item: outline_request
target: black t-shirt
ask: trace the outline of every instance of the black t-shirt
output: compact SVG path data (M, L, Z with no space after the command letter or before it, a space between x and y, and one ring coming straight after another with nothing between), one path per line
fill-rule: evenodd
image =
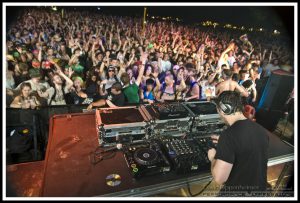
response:
M267 182L267 173L268 151L269 138L267 130L258 124L248 119L242 120L236 122L223 132L220 136L217 147L215 159L219 159L229 163L234 164L228 179L218 195L221 196L237 196L235 195L244 196L251 195L249 192L254 196L259 195L252 192L265 191ZM247 194L243 193L247 191Z
M124 92L119 93L121 94L115 95L111 93L108 97L108 98L114 105L119 106L124 106L125 102L125 97L123 93Z

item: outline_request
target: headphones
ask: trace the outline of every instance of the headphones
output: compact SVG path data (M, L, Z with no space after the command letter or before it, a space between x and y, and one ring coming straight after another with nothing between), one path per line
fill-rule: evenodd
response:
M229 115L233 113L234 113L234 108L229 104L225 104L221 101L220 101L218 106L219 106L222 111L225 115Z

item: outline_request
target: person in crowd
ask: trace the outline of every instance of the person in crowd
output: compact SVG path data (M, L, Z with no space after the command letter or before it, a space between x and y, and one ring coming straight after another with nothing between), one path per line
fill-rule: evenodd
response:
M224 69L222 73L224 80L224 81L218 84L216 88L216 95L218 96L224 91L235 91L239 92L242 96L248 97L248 92L236 82L232 80L232 71L228 69Z
M197 81L196 80L196 69L190 69L188 73L188 80L187 78L186 84L188 84L187 92L185 96L185 101L196 101L200 99L200 88Z
M107 98L105 99L101 99L97 101L90 103L87 109L90 110L94 107L102 107L106 105L109 107L117 107L124 106L125 104L125 96L122 91L122 86L120 82L117 82L112 85L111 90Z
M40 103L37 98L33 95L31 95L31 87L30 83L22 83L20 87L21 93L17 96L14 99L10 105L10 107L14 108L31 109L35 109L40 106Z
M144 87L140 89L140 97L143 102L147 102L147 103L151 104L155 102L156 95L160 87L160 82L156 73L156 76L153 76L153 77L146 80L146 83Z
M70 92L71 89L73 85L73 81L69 78L62 72L61 67L58 66L57 63L53 63L56 67L56 72L57 73L53 74L52 81L53 86L48 89L44 92L40 90L38 93L40 97L47 98L48 104L49 105L64 105L66 104L65 95ZM65 80L65 85L63 80L63 79Z
M78 76L73 78L73 87L71 87L70 91L67 95L69 101L65 102L67 103L74 104L85 104L93 101L93 98L88 98L88 96L85 92L84 86L84 82L81 77ZM88 101L89 100L91 101Z
M242 85L248 93L248 97L243 97L245 98L244 103L249 105L254 106L254 104L256 101L257 93L256 89L255 84L252 80L249 79L249 80L244 81Z
M141 57L142 64L139 66L139 70L137 79L136 79L135 83L131 84L130 83L130 79L128 74L127 73L123 73L121 76L121 81L123 84L123 92L125 96L127 104L135 104L140 102L139 93L139 86L141 82L143 75L147 58L148 54L147 53L143 53L143 54Z
M161 87L160 91L158 92L156 100L161 101L159 102L170 101L174 101L178 100L178 96L186 87L185 80L184 82L183 76L179 76L178 79L180 82L179 86L178 84L177 86L174 79L174 77L172 74L168 74L165 76L165 80Z

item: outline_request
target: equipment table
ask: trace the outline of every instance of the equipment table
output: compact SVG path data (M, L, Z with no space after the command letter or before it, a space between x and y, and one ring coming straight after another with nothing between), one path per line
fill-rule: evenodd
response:
M145 177L135 180L130 173L123 155L122 151L117 151L113 157L102 161L96 164L91 164L91 154L95 151L99 144L96 130L95 117L95 113L82 113L80 114L69 114L53 116L50 121L49 139L44 163L43 178L40 195L44 197L81 197L102 196L106 197L137 196L149 196L163 192L187 186L187 184L201 183L208 182L212 177L210 171L204 171L200 173L195 173L183 175L179 175L172 172ZM294 160L294 148L283 142L273 134L270 134L269 161L268 166L289 162ZM109 186L106 182L106 177L111 174L119 174L121 183L116 186Z

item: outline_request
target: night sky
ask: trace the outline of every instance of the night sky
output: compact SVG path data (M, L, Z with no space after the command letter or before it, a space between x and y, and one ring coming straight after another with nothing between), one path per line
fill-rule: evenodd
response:
M148 17L153 16L171 16L175 18L177 17L183 20L184 24L197 23L204 21L209 20L221 23L230 23L238 26L255 27L262 27L266 29L272 30L276 29L282 31L288 31L292 37L294 30L294 7L290 6L272 6L274 7L253 6L183 6L177 7L173 6L147 6ZM107 14L123 16L133 16L142 18L143 14L143 7L135 6L100 6L100 10L97 10L97 5L92 7L76 7L79 10L87 10ZM13 15L7 15L7 20L8 22L12 20L21 7L7 7L7 13L8 13ZM73 7L67 7L70 8L75 8Z

